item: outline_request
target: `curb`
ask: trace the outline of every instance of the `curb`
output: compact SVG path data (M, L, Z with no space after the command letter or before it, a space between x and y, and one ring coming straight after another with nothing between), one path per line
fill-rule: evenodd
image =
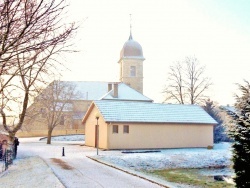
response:
M90 156L85 156L88 158L101 164L103 164L112 168L122 171L126 173L140 178L150 182L158 185L165 188L171 188L167 186L158 182L152 180L140 175L134 173L123 169L118 167L111 164L106 163L97 159L93 158Z

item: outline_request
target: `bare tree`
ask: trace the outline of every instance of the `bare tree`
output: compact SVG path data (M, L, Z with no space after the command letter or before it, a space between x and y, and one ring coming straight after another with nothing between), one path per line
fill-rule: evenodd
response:
M176 62L176 64L172 66L170 66L170 70L168 80L169 85L165 88L164 92L166 95L166 101L171 100L176 100L178 103L183 104L184 104L184 100L186 95L186 93L184 93L184 86L183 73L182 66L180 62Z
M47 144L51 144L51 139L52 133L55 127L59 125L64 126L68 126L72 125L73 107L72 101L77 99L78 95L76 90L75 89L75 85L69 82L58 81L54 81L45 89L44 89L38 97L37 102L38 109L34 111L39 111L41 112L44 119L46 124L47 124L48 130Z
M165 101L174 101L179 103L180 104L197 104L202 102L206 99L205 92L209 87L212 83L211 84L210 78L204 76L205 68L204 66L200 66L199 62L198 61L195 57L186 57L184 61L182 62L176 62L172 67L171 65L170 70L168 74L167 85L164 90L163 93L165 93L166 97Z
M7 0L0 1L0 82L1 86L0 91L0 113L2 117L3 126L10 136L10 141L13 141L16 133L22 126L30 99L33 96L38 92L39 85L44 84L49 81L48 76L55 71L60 64L57 59L58 59L61 52L69 51L68 41L76 29L75 23L66 24L62 22L62 17L67 6L65 4L65 0ZM8 118L12 116L13 123L9 124Z

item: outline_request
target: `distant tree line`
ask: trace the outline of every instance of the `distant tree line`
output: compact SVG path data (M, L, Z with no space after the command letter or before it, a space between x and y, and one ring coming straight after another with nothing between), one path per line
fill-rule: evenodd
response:
M206 112L213 118L218 122L218 124L214 126L213 134L214 138L214 143L223 142L227 142L232 141L229 137L227 133L227 127L226 129L227 123L226 125L225 119L222 118L222 115L218 106L217 108L210 99L209 99L205 101L205 105L203 107Z

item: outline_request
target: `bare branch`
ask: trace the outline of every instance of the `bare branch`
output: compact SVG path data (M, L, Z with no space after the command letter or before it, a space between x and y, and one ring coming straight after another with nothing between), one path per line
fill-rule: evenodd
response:
M64 0L7 0L0 1L0 77L1 85L0 89L1 103L1 114L3 123L5 128L9 133L12 138L19 129L21 129L26 114L27 108L29 105L30 97L34 97L39 89L39 85L43 85L50 80L44 79L50 75L61 64L56 59L61 52L72 52L69 48L71 45L66 43L72 37L77 28L74 23L66 24L62 22L64 10L67 6ZM16 118L16 123L11 127L7 125L7 117L11 117L11 116Z
M212 83L208 77L203 77L205 69L205 67L201 67L199 64L198 60L194 57L186 57L186 59L182 62L177 62L172 66L170 68L169 75L167 81L168 85L165 87L164 92L166 96L165 102L166 101L175 101L181 104L185 104L188 103L192 104L196 104L202 101L205 97L204 93L209 87Z

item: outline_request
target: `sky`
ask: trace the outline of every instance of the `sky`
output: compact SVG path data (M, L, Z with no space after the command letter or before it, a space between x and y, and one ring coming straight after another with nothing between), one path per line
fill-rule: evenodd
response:
M75 43L74 48L79 52L66 55L67 66L70 70L63 73L63 80L84 81L119 81L119 65L118 63L120 52L124 44L128 40L130 29L130 14L132 14L132 31L133 39L140 43L142 47L145 59L144 64L144 95L152 99L156 102L161 102L165 99L162 92L166 83L169 68L175 61L181 61L188 56L194 56L199 60L200 64L206 67L204 76L210 77L213 83L208 92L210 99L222 105L234 105L234 95L237 91L236 83L244 84L243 79L250 80L250 26L249 22L250 14L250 1L244 0L143 0L84 0L78 1L68 0L69 4L67 21L75 21L80 24L77 34L74 39Z

